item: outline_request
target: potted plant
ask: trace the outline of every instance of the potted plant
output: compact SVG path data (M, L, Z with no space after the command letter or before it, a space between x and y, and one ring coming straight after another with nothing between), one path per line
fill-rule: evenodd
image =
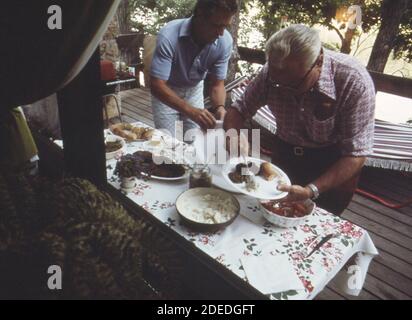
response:
M121 157L117 163L116 166L114 173L115 174L119 176L121 180L121 188L124 189L132 189L135 185L134 178L136 175L135 164L135 160L133 156L133 155L128 154Z

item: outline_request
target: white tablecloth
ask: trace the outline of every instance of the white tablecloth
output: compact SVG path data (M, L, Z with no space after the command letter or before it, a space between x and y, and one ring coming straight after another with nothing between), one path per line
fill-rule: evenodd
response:
M182 225L175 208L175 202L178 196L188 188L188 179L167 182L152 179L148 181L136 179L136 186L134 190L125 194L132 200L195 246L194 250L201 250L219 262L246 282L248 279L241 262L242 257L249 256L263 257L269 255L285 255L289 260L291 267L303 284L302 289L276 292L266 295L272 299L313 299L336 275L341 291L349 294L358 295L362 288L370 261L378 252L366 230L319 208L300 226L289 229L284 229L273 226L263 218L256 200L244 195L236 195L241 206L240 215L232 224L225 229L217 232L207 234L194 232ZM120 190L120 179L112 173L116 164L116 158L107 162L108 182ZM326 243L309 258L305 258L307 254L317 243L322 237L331 233L338 235ZM142 142L128 143L127 153L132 153L142 148ZM344 267L348 260L357 253L355 264L348 269ZM272 271L276 276L283 277L274 265ZM256 289L262 291L257 285Z

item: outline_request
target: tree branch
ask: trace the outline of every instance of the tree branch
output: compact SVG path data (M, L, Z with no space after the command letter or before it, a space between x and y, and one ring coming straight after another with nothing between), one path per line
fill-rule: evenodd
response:
M334 26L331 24L327 23L326 26L336 31L342 43L344 42L344 38L342 34L340 33L339 29Z

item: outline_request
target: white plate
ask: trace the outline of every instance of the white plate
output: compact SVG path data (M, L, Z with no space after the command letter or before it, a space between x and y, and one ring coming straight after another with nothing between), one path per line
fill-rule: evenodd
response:
M287 196L287 192L278 191L277 187L280 181L289 185L291 184L289 177L278 167L272 164L273 169L280 175L271 181L266 181L263 177L259 176L255 176L256 181L258 184L257 190L251 191L247 191L245 183L237 184L233 183L228 176L229 173L234 171L237 164L244 162L243 158L233 158L223 167L222 174L227 183L231 185L235 189L239 192L250 196L254 198L266 200L276 200L281 199ZM248 157L246 159L247 162L252 162L260 167L263 162L268 162L261 159Z
M209 165L210 169L211 169L212 179L212 184L217 187L224 190L228 191L232 193L240 193L238 189L235 188L232 184L228 183L226 179L225 180L222 174L223 165Z
M171 177L163 177L151 175L150 177L156 180L167 181L175 181L185 179L189 176L189 172L186 170L184 175L177 177L169 178ZM145 172L144 174L143 172L142 175L146 176Z
M189 175L189 171L185 169L185 173L181 176L177 177L164 177L153 175L149 176L152 178L156 180L169 181L175 181L187 178ZM161 158L165 159L165 162L168 163L176 163L173 161L168 157L162 155ZM147 176L147 174L142 172L141 174L145 176Z

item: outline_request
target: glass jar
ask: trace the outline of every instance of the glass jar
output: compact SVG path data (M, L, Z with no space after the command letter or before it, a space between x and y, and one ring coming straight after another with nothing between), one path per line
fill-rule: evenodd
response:
M191 170L190 174L189 183L189 188L206 187L211 187L212 185L212 177L210 168L206 165L194 165Z

